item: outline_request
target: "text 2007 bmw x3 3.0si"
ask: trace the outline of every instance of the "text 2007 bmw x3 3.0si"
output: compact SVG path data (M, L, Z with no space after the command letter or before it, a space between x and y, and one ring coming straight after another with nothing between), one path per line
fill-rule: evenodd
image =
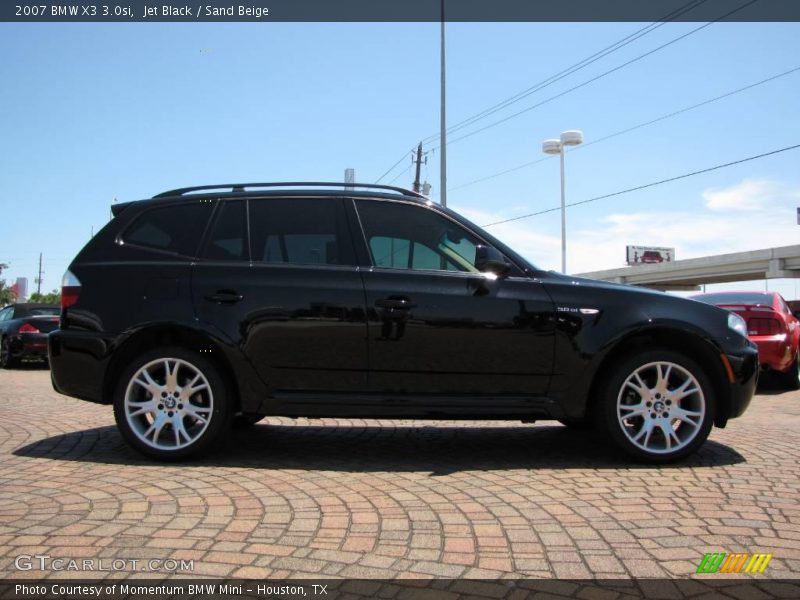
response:
M48 337L54 389L64 394L113 406L118 427L130 446L155 459L179 459L207 450L234 424L249 425L266 416L556 420L579 429L594 427L635 458L655 462L673 461L694 452L716 427L744 413L757 381L757 352L740 317L713 306L656 292L542 271L474 224L417 194L393 187L311 183L198 186L170 191L147 200L114 205L114 217L73 260L63 280L61 326Z

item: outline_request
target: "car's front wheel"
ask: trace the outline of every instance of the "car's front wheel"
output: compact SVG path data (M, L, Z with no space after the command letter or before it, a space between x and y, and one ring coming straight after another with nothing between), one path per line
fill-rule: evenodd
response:
M117 424L125 440L138 451L150 457L163 460L180 459L205 451L220 438L230 425L232 401L225 380L215 366L204 358L183 348L171 347L144 353L130 363L120 378L114 397L114 413Z
M706 373L696 362L676 352L665 350L654 350L627 357L617 364L603 387L598 414L598 425L619 447L637 459L652 462L667 462L680 459L694 452L706 440L712 427L715 404L714 392Z

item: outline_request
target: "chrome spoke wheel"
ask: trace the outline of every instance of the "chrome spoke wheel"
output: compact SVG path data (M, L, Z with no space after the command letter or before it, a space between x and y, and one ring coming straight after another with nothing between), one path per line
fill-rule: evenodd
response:
M693 441L700 431L706 415L706 401L700 382L690 371L676 363L665 361L647 363L638 367L626 378L619 391L616 404L618 424L631 443L648 453L661 454L673 453L685 447Z
M172 451L187 447L201 438L211 422L214 406L213 394L207 378L197 367L185 360L177 358L160 358L143 365L130 379L124 395L124 416L133 433L141 442L154 449Z

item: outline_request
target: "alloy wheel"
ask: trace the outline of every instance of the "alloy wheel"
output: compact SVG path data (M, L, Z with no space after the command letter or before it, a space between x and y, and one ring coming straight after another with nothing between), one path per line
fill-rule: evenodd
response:
M616 404L618 424L631 443L645 452L656 454L669 454L680 450L692 442L700 431L705 418L706 402L702 388L696 377L684 367L670 361L657 361L639 366L626 378L619 391Z
M125 418L132 431L143 444L158 450L173 451L185 448L200 439L210 424L214 408L214 396L208 380L201 370L186 360L171 357L157 359L147 363L137 370L129 381L124 398L124 412Z

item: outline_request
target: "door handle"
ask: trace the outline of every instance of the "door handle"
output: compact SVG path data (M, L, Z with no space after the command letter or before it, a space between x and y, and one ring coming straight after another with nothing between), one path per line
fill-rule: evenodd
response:
M244 297L233 290L219 290L215 293L204 297L206 300L220 304L233 304L242 300Z
M410 299L402 297L392 297L388 298L375 300L375 306L379 308L388 309L393 310L391 309L407 310L416 307L416 305L411 303Z

